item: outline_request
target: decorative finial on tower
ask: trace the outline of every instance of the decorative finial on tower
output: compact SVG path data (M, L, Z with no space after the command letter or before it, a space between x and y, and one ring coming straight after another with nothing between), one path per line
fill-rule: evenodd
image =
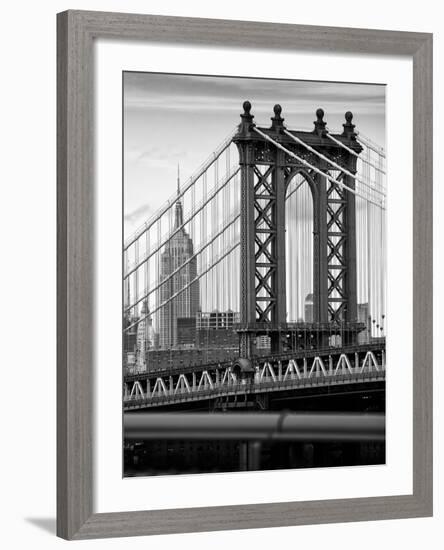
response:
M272 123L272 129L274 130L278 130L284 126L283 121L285 120L281 116L282 109L281 105L277 104L276 104L273 109L274 111L274 115L275 116L271 117Z
M241 123L239 127L239 132L244 134L249 132L252 125L254 125L253 120L254 116L250 113L252 105L249 100L243 102L243 108L244 112L240 115L241 119Z
M345 113L345 118L346 122L343 126L344 130L342 135L352 140L355 140L357 135L354 131L355 126L352 122L353 118L353 114L350 110Z
M323 119L324 115L325 114L323 109L322 108L318 108L316 112L316 115L317 119L314 123L315 128L313 133L317 133L320 137L324 136L326 132L325 127L326 129L326 123Z

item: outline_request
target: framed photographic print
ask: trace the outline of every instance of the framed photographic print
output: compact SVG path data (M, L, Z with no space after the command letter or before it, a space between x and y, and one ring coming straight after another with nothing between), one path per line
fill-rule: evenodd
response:
M231 529L424 516L432 514L432 162L432 37L428 34L91 12L69 11L58 15L58 535L68 539Z

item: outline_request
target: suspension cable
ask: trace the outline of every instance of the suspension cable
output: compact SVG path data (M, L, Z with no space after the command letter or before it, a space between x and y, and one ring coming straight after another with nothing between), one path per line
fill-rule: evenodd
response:
M163 307L165 306L172 300L181 294L190 287L190 286L198 281L205 275L210 271L239 246L240 246L240 242L236 242L234 245L221 256L214 261L214 262L198 275L176 292L163 302L155 307L156 308L149 312L127 327L124 328L124 332L128 331L135 326L136 326Z
M283 131L296 142L302 145L311 152L313 153L347 175L356 181L367 187L372 191L379 193L384 196L384 193L378 189L373 187L361 179L357 176L353 174L344 167L343 167L332 160L304 142L304 141L290 133L284 127Z
M124 275L124 280L127 280L130 275L145 263L163 246L182 228L190 221L188 220L179 228L172 233L160 246L156 246L155 250L148 253L139 264L131 268L127 267L126 273ZM155 290L161 286L170 279L171 276L187 264L189 260L176 269L172 274L153 289L148 292L147 289L147 285L145 285L145 294L130 305L125 306L125 311L128 311L145 299ZM238 214L221 230L209 241L200 247L200 248L190 259L196 257L208 247L215 239L221 235L235 223L240 216L240 214ZM286 201L300 188L304 181L301 181L286 197Z
M195 211L191 213L190 217L186 220L178 227L165 239L151 251L139 262L132 266L126 274L124 274L124 280L132 273L138 269L166 244L173 237L181 231L203 208L220 192L224 189L233 178L237 175L241 167L237 167L232 173L227 176L223 183L212 192L200 205Z
M232 220L219 231L208 241L204 244L192 255L183 263L180 265L164 279L159 282L152 288L148 291L148 284L145 288L145 292L143 296L139 298L137 298L135 302L125 308L125 313L137 305L142 301L150 296L154 292L158 289L165 284L175 275L206 249L219 237L224 234L239 218L241 214L237 214Z
M385 153L384 153L382 148L372 142L369 138L365 137L362 133L358 133L357 137L357 141L368 148L376 153L380 156L385 159L386 157Z
M348 152L358 158L363 162L371 166L376 170L380 172L385 175L386 173L383 169L370 161L362 157L352 149L347 146L339 140L335 138L328 132L327 131L326 136L335 143L343 148Z
M331 183L336 184L340 187L345 189L349 191L353 194L360 197L365 200L372 203L380 208L385 209L382 203L374 201L368 197L366 197L357 191L337 180L313 165L301 157L291 151L287 149L279 143L255 127L251 128L265 139L283 151L297 160L304 165L310 168L317 173L322 176L329 180Z
M233 130L226 139L222 143L204 163L195 175L191 176L189 183L182 188L179 194L174 197L174 200L170 200L143 225L124 243L124 250L128 249L133 244L147 231L157 222L158 218L162 216L171 208L172 208L176 201L181 199L190 188L195 185L198 180L231 145L234 132Z

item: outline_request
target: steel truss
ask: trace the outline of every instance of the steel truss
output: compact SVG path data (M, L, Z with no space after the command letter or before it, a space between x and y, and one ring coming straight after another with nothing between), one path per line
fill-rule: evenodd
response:
M256 361L252 369L244 369L238 364L218 364L210 368L198 369L178 374L141 373L124 382L124 405L126 409L155 407L187 401L195 401L232 395L244 395L257 393L282 391L308 386L322 386L335 384L373 382L385 380L385 347L359 350L353 353L344 353L340 350L330 350L312 357L277 359L269 356Z

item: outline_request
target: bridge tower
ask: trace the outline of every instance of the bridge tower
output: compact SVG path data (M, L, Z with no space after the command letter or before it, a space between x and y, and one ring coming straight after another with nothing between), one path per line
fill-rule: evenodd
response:
M272 354L284 351L286 339L292 331L309 331L317 346L327 345L328 337L336 332L341 334L343 344L352 344L356 339L357 333L364 328L357 320L355 197L353 191L356 181L349 174L356 174L357 155L363 150L357 140L351 111L346 113L343 134L330 134L334 139L328 138L323 109L317 109L313 131L288 131L284 124L281 106L275 104L271 127L256 127L249 102L245 100L238 130L233 140L238 147L241 171L241 247L240 314L239 335L240 357L249 358L254 355L254 341L258 335L266 334L270 337ZM291 181L299 173L309 185L313 201L313 323L293 325L287 322L286 293L285 203L287 190ZM336 169L329 161L336 163Z

